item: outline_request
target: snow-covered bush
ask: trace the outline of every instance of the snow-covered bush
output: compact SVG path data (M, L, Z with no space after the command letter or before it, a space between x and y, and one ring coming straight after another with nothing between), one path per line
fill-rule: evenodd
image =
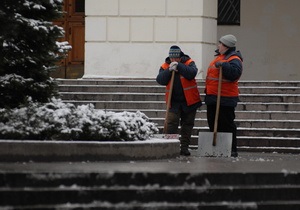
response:
M69 103L64 103L59 99L54 98L48 103L37 103L29 101L28 105L20 108L8 109L0 109L0 139L21 139L44 140L89 140L112 141L126 141L145 140L149 138L159 131L154 123L150 122L146 115L138 111L136 113L126 112L117 113L94 109L93 104L77 106Z

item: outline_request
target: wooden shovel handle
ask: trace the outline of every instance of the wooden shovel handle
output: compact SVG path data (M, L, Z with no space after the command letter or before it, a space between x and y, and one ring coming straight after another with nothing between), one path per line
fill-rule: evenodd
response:
M168 125L167 125L169 113L169 109L171 104L171 100L173 88L174 83L175 71L172 71L172 74L170 84L169 96L167 101L167 105L165 119L163 133L166 134L167 134L168 130Z
M213 146L216 146L217 133L218 123L219 114L220 104L221 91L222 81L222 67L220 67L219 72L218 88L217 99L216 109L214 125L213 138Z

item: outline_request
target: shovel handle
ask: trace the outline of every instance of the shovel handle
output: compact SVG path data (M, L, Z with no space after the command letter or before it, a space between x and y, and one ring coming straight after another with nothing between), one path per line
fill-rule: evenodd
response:
M222 81L222 67L220 67L219 72L218 88L217 99L216 109L214 125L213 140L213 146L216 146L217 133L218 123L219 114L220 104L221 91Z
M173 88L174 83L175 71L172 71L172 74L170 83L170 87L169 96L167 102L166 112L164 126L163 133L166 134L167 134L168 130L168 126L167 123L168 125L167 121L168 123L169 109L171 104L171 100Z

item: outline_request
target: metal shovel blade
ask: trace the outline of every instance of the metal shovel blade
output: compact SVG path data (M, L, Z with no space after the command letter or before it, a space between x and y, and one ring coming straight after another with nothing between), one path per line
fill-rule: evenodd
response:
M214 147L212 143L213 141L213 132L199 132L198 143L198 154L199 156L212 157L231 157L232 141L232 133L225 133L219 132L217 133L216 144Z

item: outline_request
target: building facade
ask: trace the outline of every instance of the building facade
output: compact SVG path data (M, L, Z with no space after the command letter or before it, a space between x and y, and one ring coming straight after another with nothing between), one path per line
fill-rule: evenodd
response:
M211 51L215 48L216 34L216 15L217 0L141 0L86 0L86 33L85 56L85 71L84 78L97 77L140 77L151 78L155 77L161 64L168 55L169 47L174 44L180 46L185 53L190 55L196 62L199 68L199 77L203 77L202 72L202 66L206 66L209 59L206 52Z
M224 34L231 33L236 35L238 40L238 49L240 49L244 58L244 71L241 79L246 80L265 80L298 81L300 80L300 68L298 54L300 47L300 43L299 39L300 35L300 14L298 10L300 6L300 1L296 0L240 0L240 9L241 21L239 26L217 26L217 31L218 37Z
M66 10L73 12L73 15L84 15L84 24L74 22L77 17L67 24L66 32L69 36L69 41L73 47L67 64L77 65L82 73L82 78L105 78L109 77L128 78L155 78L160 66L168 55L170 45L177 45L195 60L199 70L197 78L205 78L207 66L214 56L214 52L220 36L227 34L233 34L238 38L237 49L241 51L244 58L244 71L241 80L300 80L297 53L300 46L298 39L300 35L300 14L297 10L300 6L300 1L296 0L223 0L227 4L233 4L238 1L238 7L228 10L228 12L238 12L239 20L237 24L218 24L218 19L220 15L220 8L223 9L222 0L81 0L67 0ZM66 65L69 70L71 65Z

